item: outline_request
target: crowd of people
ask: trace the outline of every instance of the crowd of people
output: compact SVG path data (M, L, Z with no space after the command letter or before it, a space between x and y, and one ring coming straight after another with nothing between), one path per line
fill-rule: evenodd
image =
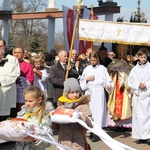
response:
M7 53L7 47L5 41L1 39L0 42L0 85L1 89L0 108L0 122L10 117L20 117L42 126L52 135L52 124L48 112L58 108L65 108L77 110L83 114L79 116L88 126L92 127L92 123L89 117L101 128L108 127L123 127L132 128L132 137L137 139L136 143L146 143L150 144L149 113L150 94L149 90L150 86L150 72L149 74L150 65L148 59L148 50L145 46L139 50L137 54L138 59L135 64L121 58L116 58L116 54L112 51L108 52L106 47L100 47L98 53L91 48L88 48L85 54L78 55L77 51L73 48L71 55L70 63L68 66L68 53L64 50L60 50L58 53L53 49L48 53L41 52L37 53L31 53L27 50L21 47L15 47L12 51L12 55ZM72 123L68 124L59 124L59 136L58 141L62 144L70 147L76 150L80 149L84 150L87 145L86 136L86 130L77 123ZM43 149L50 145L30 137L27 137L31 142L16 142L16 150L33 150L42 148ZM101 139L94 134L90 132L90 139L93 143ZM66 80L66 72L68 72L68 76Z

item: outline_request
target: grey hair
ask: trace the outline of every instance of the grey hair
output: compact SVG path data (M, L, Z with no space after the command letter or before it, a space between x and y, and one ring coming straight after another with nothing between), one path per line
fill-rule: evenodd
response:
M13 50L13 54L17 48L21 49L23 54L24 52L25 51L23 47L15 47Z
M67 52L64 50L60 50L58 53L58 57L60 58L64 52Z

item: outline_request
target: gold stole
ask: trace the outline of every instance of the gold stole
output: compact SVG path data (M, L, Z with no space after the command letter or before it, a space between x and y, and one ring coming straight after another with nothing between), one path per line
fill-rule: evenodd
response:
M117 74L119 73L117 72L113 74L112 79L112 80L114 84L114 88L113 92L109 95L109 99L107 105L109 111L112 116L112 119L116 122L120 120L122 120L130 118L132 114L131 111L131 105L129 96L127 94L126 87L122 93L121 94L120 89L121 85L120 87L119 82L120 79L118 78L124 78L125 73L121 74Z

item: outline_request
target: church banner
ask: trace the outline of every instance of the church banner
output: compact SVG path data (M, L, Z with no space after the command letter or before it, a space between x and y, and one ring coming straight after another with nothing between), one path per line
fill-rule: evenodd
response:
M137 23L119 22L104 21L96 20L90 20L80 19L79 22L79 40L84 40L96 42L104 42L117 43L124 44L135 45L150 46L150 24L146 23Z

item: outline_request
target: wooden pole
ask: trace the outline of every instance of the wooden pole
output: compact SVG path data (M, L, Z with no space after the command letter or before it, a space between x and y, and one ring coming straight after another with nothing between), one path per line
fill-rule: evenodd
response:
M91 20L93 20L94 11L93 10L94 5L92 3L90 7L91 7ZM93 42L91 42L91 49L93 49Z
M72 52L74 41L76 30L79 18L80 12L80 5L78 5L77 13L75 14L77 14L76 17L75 24L74 25L72 39L70 49L68 61L68 64L66 65L70 66L71 56L72 56ZM65 79L65 81L68 77L69 71L67 69Z

